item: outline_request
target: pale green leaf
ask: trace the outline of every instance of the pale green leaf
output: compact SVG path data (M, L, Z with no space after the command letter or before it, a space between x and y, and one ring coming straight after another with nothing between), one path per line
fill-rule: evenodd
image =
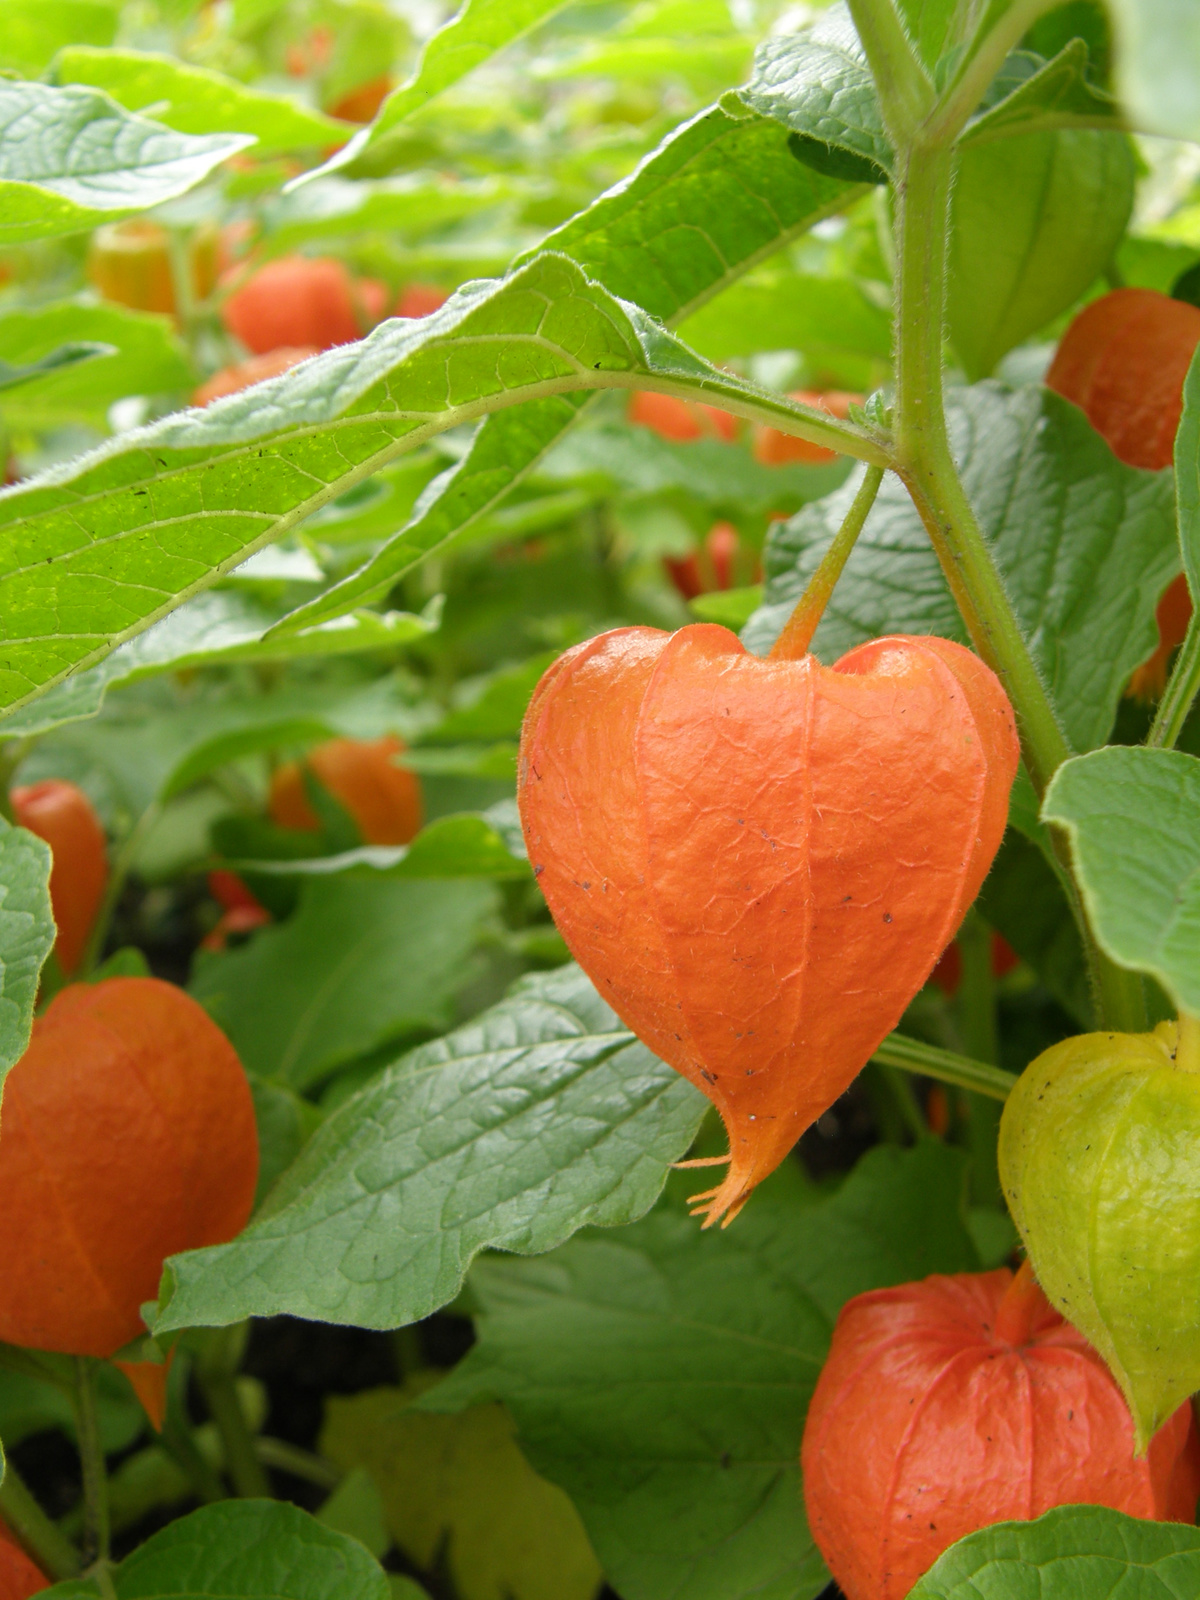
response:
M1016 52L1005 65L1017 85L974 118L960 136L959 145L966 146L1017 133L1072 127L1115 128L1122 124L1119 102L1095 84L1087 74L1089 54L1086 42L1076 37L1048 63L1026 52Z
M24 829L12 826L0 816L0 1091L7 1073L24 1052L30 1036L41 968L53 945L56 931L49 901L50 850L44 842Z
M1058 770L1043 801L1043 819L1066 828L1081 888L1097 940L1114 961L1155 977L1180 1008L1200 1017L1200 760L1178 751L1109 746L1068 762Z
M1156 1523L1095 1506L1065 1506L1054 1509L1035 1521L1002 1523L971 1534L946 1551L912 1591L911 1600L1149 1600L1182 1600L1200 1591L1200 1529L1176 1523Z
M695 356L640 310L615 298L564 256L538 257L505 280L466 285L440 311L419 321L386 321L360 343L336 348L248 391L156 422L0 494L0 610L4 655L0 675L0 704L16 705L102 657L303 519L431 435L525 400L603 388L653 386L701 399L876 459L881 449L866 432L716 369ZM342 584L330 592L339 599L293 614L290 629L346 609Z
M561 7L565 0L464 0L459 10L427 43L414 76L391 93L373 122L354 136L346 146L318 170L323 174L336 171L385 143L410 116Z
M229 1036L247 1070L263 1078L276 1078L302 1092L320 1084L341 1065L398 1040L440 1031L448 1024L450 1003L469 973L468 962L485 918L494 911L494 893L487 885L469 881L423 882L374 874L370 878L316 877L306 884L298 911L283 924L263 929L245 946L203 964L189 988Z
M1119 94L1138 126L1171 138L1200 139L1200 11L1191 0L1107 0L1116 36L1116 77Z
M389 1600L389 1582L377 1562L360 1543L327 1527L295 1506L276 1500L227 1501L203 1507L152 1535L105 1578L109 1600ZM48 1600L72 1600L101 1594L94 1580L72 1580L45 1591Z
M720 591L697 596L689 602L689 610L699 621L715 623L739 632L762 603L763 590L760 584L740 588Z
M14 365L0 358L0 391L6 392L27 386L45 375L68 370L72 372L83 362L116 353L114 346L93 342L74 342L58 346L36 361L22 365Z
M0 67L12 68L29 77L38 76L63 46L76 43L102 47L111 45L116 34L118 7L109 0L4 0L0 12Z
M402 1553L424 1571L444 1564L458 1600L590 1600L601 1584L601 1572L576 1512L565 1494L532 1471L515 1442L513 1421L499 1405L475 1407L458 1415L429 1415L410 1404L425 1384L408 1389L381 1388L346 1397L330 1396L320 1443L322 1453L353 1474L367 1470L382 1499L388 1533Z
M228 864L237 871L298 878L346 875L369 878L377 875L417 879L489 878L498 880L527 878L529 869L518 827L499 827L488 815L455 814L437 818L422 829L409 846L365 846L335 855L283 860L232 859ZM411 751L405 764L413 765ZM500 803L506 810L512 803Z
M656 1060L617 1020L576 967L520 982L509 998L440 1041L420 1047L335 1111L273 1190L263 1214L232 1244L171 1258L157 1328L229 1324L249 1315L289 1314L385 1329L421 1319L456 1296L472 1257L487 1247L534 1254L553 1248L586 1223L616 1226L644 1213L661 1190L669 1163L686 1152L707 1104L676 1072Z
M803 1519L798 1451L806 1410L840 1305L853 1294L929 1274L970 1270L978 1264L963 1218L963 1157L930 1140L907 1153L889 1147L871 1152L833 1198L822 1201L790 1164L766 1182L728 1231L705 1233L673 1203L614 1236L587 1234L542 1260L523 1262L484 1257L471 1272L470 1292L480 1307L477 1344L453 1375L419 1402L421 1409L446 1410L488 1399L502 1399L516 1418L520 1442L535 1467L571 1495L613 1586L628 1600L806 1600L829 1581ZM702 1174L686 1173L671 1181L674 1197L706 1184Z
M970 379L988 376L1003 356L1072 305L1102 273L1126 229L1133 203L1135 172L1133 149L1126 135L1082 129L1021 134L968 147L961 152L953 195L949 263L948 323L951 340Z
M1192 596L1200 594L1200 351L1193 358L1184 386L1182 412L1174 450L1174 461L1179 538L1184 569Z
M954 452L1005 584L1069 736L1079 749L1105 740L1130 673L1156 646L1156 602L1179 566L1170 478L1121 464L1077 409L1041 387L1009 391L991 383L949 393L948 409ZM907 491L889 474L815 636L815 650L828 663L866 639L886 633L932 633L967 642L965 630ZM766 604L745 630L750 647L764 652L777 635L849 505L857 484L855 480L771 531L766 552Z
M679 334L691 347L715 362L762 351L795 350L803 353L821 370L847 353L867 357L885 367L892 352L891 316L857 282L846 278L820 278L777 270L759 273L739 283L681 324Z
M69 301L27 309L12 309L0 316L0 360L17 365L43 365L52 353L65 345L95 343L114 352L81 368L53 372L48 366L42 375L5 401L5 416L38 427L52 422L101 418L112 402L132 393L150 394L190 388L195 381L187 355L168 318L111 304L86 304Z
M313 111L282 96L252 89L218 72L185 63L167 55L129 50L97 49L81 46L64 49L54 63L54 78L59 85L78 84L102 90L131 112L143 112L176 131L190 135L232 133L250 135L259 141L255 156L327 145L351 133L351 126Z
M104 93L80 88L54 88L40 83L0 80L0 244L81 231L177 197L201 181L220 163L255 141L241 134L182 135L148 119L127 113Z
M272 251L286 251L313 240L381 233L413 241L499 207L527 192L512 179L496 177L450 183L421 174L412 174L375 182L350 180L329 176L268 201L263 210L263 223Z

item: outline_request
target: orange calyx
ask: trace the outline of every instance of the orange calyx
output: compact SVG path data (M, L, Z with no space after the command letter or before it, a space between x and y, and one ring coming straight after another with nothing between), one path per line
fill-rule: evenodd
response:
M1047 1308L1046 1299L1035 1278L1030 1260L1026 1258L1012 1279L999 1303L993 1326L994 1336L999 1343L1018 1348L1029 1342L1038 1318Z

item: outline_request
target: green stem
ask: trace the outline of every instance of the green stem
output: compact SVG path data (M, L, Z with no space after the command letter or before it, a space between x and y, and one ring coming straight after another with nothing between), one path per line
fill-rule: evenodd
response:
M924 132L927 138L938 143L951 143L977 108L1010 52L1018 46L1025 33L1042 16L1061 4L1063 0L1014 0L1009 8L979 42L977 49L966 55L957 76L942 95L937 106L925 125Z
M1145 742L1148 748L1170 749L1175 746L1200 688L1200 612L1193 611L1185 638Z
M894 146L901 146L920 125L934 105L935 97L932 83L909 38L893 0L849 0L849 8L873 76L885 125Z
M226 1491L218 1473L199 1448L186 1412L186 1392L191 1363L186 1352L177 1351L173 1369L168 1379L167 1407L161 1437L162 1446L183 1473L201 1503L215 1503L226 1498Z
M869 466L847 514L781 633L769 653L772 658L800 659L807 653L823 614L876 498L883 476L883 468Z
M887 1089L888 1093L905 1129L918 1142L928 1136L928 1127L906 1076L893 1064L880 1059L877 1055L873 1063Z
M160 816L161 807L156 800L147 807L124 840L114 858L103 898L90 933L77 976L78 980L85 981L95 968L103 951L113 916L139 848L148 832Z
M892 1033L879 1045L872 1058L876 1062L977 1092L1001 1101L1006 1100L1017 1080L1015 1075L993 1065L971 1059L898 1033Z
M88 1560L108 1561L110 1553L110 1524L107 1474L104 1453L99 1431L95 1383L96 1359L91 1357L77 1357L76 1361L75 1414L77 1437L82 1472L84 1511L84 1549Z
M5 1464L3 1478L0 1482L0 1517L33 1559L49 1576L57 1580L62 1580L78 1575L82 1564L78 1551L40 1507L9 1459Z
M256 1442L256 1451L259 1459L265 1466L279 1470L328 1490L336 1488L345 1476L342 1471L326 1459L282 1440L269 1437L259 1437Z
M255 1437L247 1422L236 1387L236 1376L245 1337L245 1327L211 1331L197 1360L196 1375L205 1401L221 1439L227 1473L238 1496L249 1498L271 1498L271 1490L264 1466L259 1457Z

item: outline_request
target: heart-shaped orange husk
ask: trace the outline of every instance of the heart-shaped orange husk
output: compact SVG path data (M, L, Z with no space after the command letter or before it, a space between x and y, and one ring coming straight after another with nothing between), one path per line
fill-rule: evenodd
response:
M708 1095L722 1116L730 1142L729 1172L717 1189L696 1197L706 1225L731 1218L809 1126L847 1087L923 984L981 885L1003 834L1018 752L1012 709L995 675L970 651L943 639L892 637L859 646L829 669L814 659L757 658L723 627L696 624L672 634L646 628L615 629L567 652L545 673L528 707L522 737L518 793L530 862L570 950L623 1021L656 1053Z

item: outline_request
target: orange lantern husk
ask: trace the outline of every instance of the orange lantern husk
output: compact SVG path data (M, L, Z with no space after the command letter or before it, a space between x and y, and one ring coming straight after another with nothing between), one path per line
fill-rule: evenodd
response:
M15 787L9 794L15 820L50 846L53 859L49 887L57 934L55 949L60 969L65 976L72 976L81 962L104 897L108 879L106 839L102 825L87 795L75 785L59 779L47 779L31 785Z
M380 845L397 845L409 843L423 825L423 800L418 777L410 770L396 763L406 747L397 736L388 735L372 742L338 738L316 747L307 754L304 764L354 820L365 843ZM268 813L277 825L304 831L319 831L321 823L309 800L300 763L292 762L279 767L272 776Z

